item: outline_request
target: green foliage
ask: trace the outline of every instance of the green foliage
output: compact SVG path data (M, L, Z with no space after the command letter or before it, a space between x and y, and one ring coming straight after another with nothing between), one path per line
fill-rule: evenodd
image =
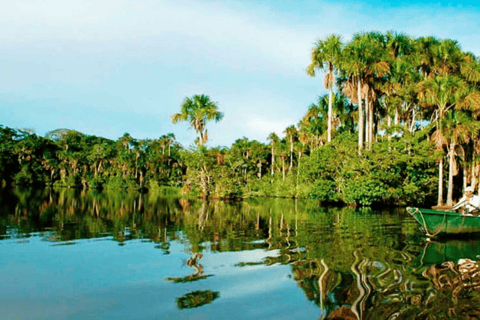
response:
M148 188L149 192L156 195L173 196L180 196L181 194L181 188L179 187L167 186L163 185L159 185L158 181L154 180L150 180L148 184Z
M302 178L304 183L310 184L310 197L323 201L342 202L348 204L370 205L374 203L391 204L420 203L430 200L437 181L435 173L436 165L431 151L432 147L425 137L424 133L420 132L416 135L409 135L402 139L391 141L386 140L377 143L371 151L365 151L359 156L353 137L344 134L330 144L314 152L302 162L303 171Z
M105 190L109 191L118 192L128 191L129 192L134 192L139 190L139 186L136 182L132 177L128 176L124 178L120 176L112 176L107 180L104 186Z
M89 189L94 190L102 190L103 188L104 183L105 183L103 178L99 177L95 177L88 181L88 185Z

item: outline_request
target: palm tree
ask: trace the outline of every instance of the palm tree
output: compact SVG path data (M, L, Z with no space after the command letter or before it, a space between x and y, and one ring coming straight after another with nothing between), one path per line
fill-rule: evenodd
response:
M366 126L365 130L366 134L366 141L369 148L371 148L374 138L375 101L380 92L380 85L384 80L385 76L390 70L389 56L387 48L387 41L385 36L378 32L368 32L370 33L363 34L359 40L363 48L363 58L365 61L365 67L363 71L363 81L362 93L365 99Z
M119 138L118 142L130 153L131 149L131 144L135 142L135 138L134 140L129 133L124 133L124 135L123 136Z
M455 77L432 77L420 83L418 91L420 100L424 105L428 105L436 107L435 111L436 115L435 119L437 131L434 134L434 139L436 142L438 149L445 144L444 140L444 136L442 128L442 120L444 115L458 100L458 90L461 84L459 79ZM439 171L438 194L437 206L443 206L443 155L439 161Z
M279 157L281 158L282 162L282 171L283 181L285 181L286 176L285 163L286 158L287 160L288 154L288 150L287 145L284 138L278 144L278 149Z
M325 96L318 96L318 104L312 103L309 107L307 112L302 118L299 124L299 127L303 135L302 140L310 142L312 151L316 150L320 145L323 145L325 132L327 131L325 120L327 118L328 108L328 98L325 94Z
M311 60L312 58L312 63L307 68L307 74L311 76L315 76L315 70L318 69L327 71L324 81L324 87L329 90L328 118L327 123L327 142L330 142L332 138L332 107L333 103L332 99L333 89L333 85L335 81L335 72L342 50L341 36L333 34L327 37L324 41L320 40L317 42L316 46L312 51Z
M293 151L294 139L296 139L298 132L295 126L294 125L290 125L292 126L287 127L284 132L286 135L286 139L289 140L290 144L290 165L289 170L291 170L293 166Z
M419 84L418 93L420 101L425 107L435 107L435 121L438 132L438 137L444 136L443 127L444 123L443 120L447 112L453 108L459 109L464 108L472 109L479 105L479 98L477 90L472 90L465 81L456 76L450 75L444 76L434 76L423 81ZM439 183L438 206L442 205L443 201L443 158L439 163Z
M270 140L271 152L271 174L273 177L274 173L275 153L275 147L276 145L279 141L280 140L276 133L272 132L267 138L267 140Z
M458 172L456 158L458 148L464 154L464 149L461 145L469 142L471 135L476 136L478 132L479 128L478 122L475 121L464 112L457 112L450 110L445 116L442 122L442 126L448 150L449 164L449 177L448 181L447 204L450 207L453 203L453 178Z
M207 121L213 120L216 122L220 121L224 116L222 112L218 111L218 107L217 103L211 101L209 95L195 95L190 98L186 96L181 106L181 112L172 115L172 121L174 124L180 121L188 121L190 125L196 132L199 136L197 142L200 147L208 141L208 131L206 128Z
M367 66L364 56L364 44L362 40L362 34L355 34L353 40L345 46L342 52L340 66L341 72L346 80L344 82L343 91L349 98L352 102L358 104L358 149L360 153L363 148L364 142L364 112L362 104L362 99L363 97L362 92L364 71Z

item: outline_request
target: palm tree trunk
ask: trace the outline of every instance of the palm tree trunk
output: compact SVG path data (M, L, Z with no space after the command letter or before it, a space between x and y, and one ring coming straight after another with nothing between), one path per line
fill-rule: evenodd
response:
M438 195L437 206L442 206L443 204L443 158L441 158L439 162L439 170L438 189Z
M387 116L387 126L390 127L392 122L391 116ZM391 134L388 134L387 137L388 141L391 141Z
M396 105L395 110L394 124L395 126L399 125L399 116L398 105L397 107ZM397 131L395 131L394 133L396 136L397 132Z
M370 102L368 98L368 92L365 96L365 142L368 148L370 148L371 144L370 129Z
M359 134L358 139L358 144L359 154L363 148L364 136L364 121L362 104L361 93L361 83L360 76L358 76L357 80L357 84L358 104L359 119L358 128L359 132L357 133Z
M454 151L455 145L451 143L450 147L449 158L449 174L448 183L447 202L447 206L452 206L453 204L453 169L454 155Z
M472 154L472 160L471 177L471 185L470 185L474 190L476 189L477 179L477 172L478 166L475 164L474 159L474 154Z
M293 135L290 140L291 140L290 143L291 143L290 158L290 164L289 171L292 169L293 165Z
M370 101L369 104L369 131L370 129L369 136L369 148L371 148L373 144L374 140L374 106L373 101Z
M412 119L410 128L410 132L413 132L415 126L416 118L416 112L415 108L413 108L412 113Z
M275 161L274 154L274 149L272 145L271 155L272 153L271 157L272 161L271 162L271 174L273 177L274 173L274 159Z
M327 142L331 142L332 136L332 127L333 109L333 95L332 88L330 88L329 92L329 96L328 115L328 127L327 138Z

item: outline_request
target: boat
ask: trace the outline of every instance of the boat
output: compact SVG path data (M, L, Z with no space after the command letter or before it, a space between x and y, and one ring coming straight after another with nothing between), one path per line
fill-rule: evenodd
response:
M442 239L426 241L425 245L421 253L415 260L415 266L423 266L440 265L446 262L451 262L458 263L458 261L467 259L475 261L479 260L480 252L480 238L474 239Z
M480 216L468 214L464 214L452 211L442 211L430 209L416 208L409 207L406 211L416 219L424 229L428 237L433 237L450 236L480 233Z

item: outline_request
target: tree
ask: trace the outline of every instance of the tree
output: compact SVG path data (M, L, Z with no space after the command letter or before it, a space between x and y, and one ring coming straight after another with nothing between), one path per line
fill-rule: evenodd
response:
M446 112L460 102L460 90L464 84L463 84L462 80L454 76L435 76L427 79L420 83L418 91L421 102L428 106L435 106L435 120L437 129L436 138L437 140L443 137L442 122L444 116ZM443 156L439 162L439 179L438 198L437 205L439 206L443 205Z
M333 34L327 37L324 41L320 40L317 43L316 47L312 50L312 54L311 56L312 62L307 69L307 74L311 76L315 76L315 70L318 69L327 71L324 80L324 87L329 90L328 118L327 123L327 142L330 142L332 138L332 110L333 100L332 96L333 92L333 87L335 80L335 70L341 55L342 47L341 36Z
M287 127L284 132L286 135L286 139L289 141L290 145L290 163L289 170L291 170L293 166L293 151L294 141L296 138L298 134L298 132L295 126L294 125L290 125L292 126Z
M447 194L447 206L453 206L453 178L458 172L458 165L455 156L461 154L459 153L465 154L464 148L462 146L463 143L468 143L472 135L476 136L479 129L479 124L465 113L460 111L454 112L456 111L450 110L445 116L442 122L443 131L448 151L449 165L448 191Z
M268 138L266 139L270 141L271 151L271 175L274 175L274 171L275 155L275 148L279 141L280 140L276 133L272 132L268 137Z
M354 103L358 103L358 149L360 153L364 145L364 110L362 104L362 100L363 96L362 92L364 72L367 66L364 54L364 44L362 40L362 34L355 34L353 40L345 46L342 52L340 66L342 74L346 80L344 84L343 91L350 99Z
M188 121L190 125L196 132L199 136L197 141L199 146L203 146L208 140L208 131L206 128L206 122L213 120L216 122L220 121L224 116L222 112L218 111L218 106L216 102L211 101L209 95L195 95L190 98L186 96L181 106L181 112L172 115L172 121L174 124L180 121Z

